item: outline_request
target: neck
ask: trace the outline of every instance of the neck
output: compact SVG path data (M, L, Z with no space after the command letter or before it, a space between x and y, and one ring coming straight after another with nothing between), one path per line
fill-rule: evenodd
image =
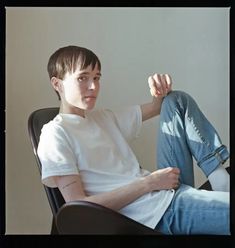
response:
M80 116L84 118L85 118L85 110L83 109L77 108L79 107L64 105L61 101L60 110L59 112L61 113L68 114L75 114Z

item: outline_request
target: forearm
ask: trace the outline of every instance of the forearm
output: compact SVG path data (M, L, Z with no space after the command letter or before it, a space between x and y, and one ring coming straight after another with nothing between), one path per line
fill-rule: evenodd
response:
M57 185L63 197L66 202L81 200L93 202L115 210L118 210L122 208L138 198L144 194L151 191L149 180L147 180L147 177L140 178L128 184L111 191L89 196L85 193L84 187L81 179L79 175L69 175L67 176L58 176L54 178Z
M142 115L142 120L144 121L160 114L161 109L161 105L164 97L171 91L172 85L171 77L167 74L153 74L155 75L149 77L148 79L149 89L150 87L150 92L153 97L153 101L150 103L145 104L141 105Z
M84 197L82 200L93 202L109 208L117 211L122 208L129 204L143 195L149 192L149 188L147 183L145 179L141 178L129 184L116 189L111 191L95 195L89 196Z
M163 97L159 96L157 97L153 97L153 98L152 102L141 105L142 117L142 121L144 121L156 116L160 114L162 102L163 101Z
M112 209L114 210L118 210L129 204L143 195L150 192L155 191L171 189L176 189L179 185L179 176L180 172L178 168L167 167L167 168L157 170L144 177L140 178L133 182L129 184L109 192L95 195L82 198L85 200L94 202Z
M134 201L146 193L158 190L169 189L177 187L178 181L179 172L177 168L168 168L157 170L144 177L139 178L132 182L128 184L111 191L98 194L90 196L86 195L83 185L79 175L56 176L54 179L58 187L66 202L81 200L93 202L104 206L117 211L122 208Z

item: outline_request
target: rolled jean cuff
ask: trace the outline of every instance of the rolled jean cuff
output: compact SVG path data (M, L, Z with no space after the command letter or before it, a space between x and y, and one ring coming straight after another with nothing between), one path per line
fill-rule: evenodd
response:
M198 163L199 168L200 167L207 177L221 164L224 164L229 157L229 153L227 149L223 144L222 146L215 150L215 152L209 155L203 159Z

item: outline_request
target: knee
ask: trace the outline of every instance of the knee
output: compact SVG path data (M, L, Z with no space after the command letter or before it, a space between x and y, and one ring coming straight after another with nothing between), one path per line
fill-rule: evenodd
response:
M192 97L187 93L183 91L177 90L173 90L175 91L172 91L165 97L163 102L164 102L171 105L174 104L172 105L180 104L182 107L182 102L184 106L186 104L190 101L192 101Z
M176 111L178 111L182 113L184 113L186 109L190 106L196 105L195 104L195 102L191 96L187 93L183 91L175 90L176 91L172 91L163 99L161 110L164 111L162 112L171 110Z
M176 101L174 100L181 98L185 98L189 97L189 94L183 91L178 90L174 90L170 92L165 98L165 99L170 100Z

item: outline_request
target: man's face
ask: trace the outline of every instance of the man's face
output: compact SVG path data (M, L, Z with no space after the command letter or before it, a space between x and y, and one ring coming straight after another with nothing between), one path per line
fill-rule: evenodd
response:
M78 108L82 110L89 110L94 108L98 94L100 86L99 79L100 81L101 74L96 64L93 71L91 65L83 70L78 69L73 73L66 73L64 79L60 82L62 82L62 91L60 94L64 105L69 108L74 108L74 107Z

